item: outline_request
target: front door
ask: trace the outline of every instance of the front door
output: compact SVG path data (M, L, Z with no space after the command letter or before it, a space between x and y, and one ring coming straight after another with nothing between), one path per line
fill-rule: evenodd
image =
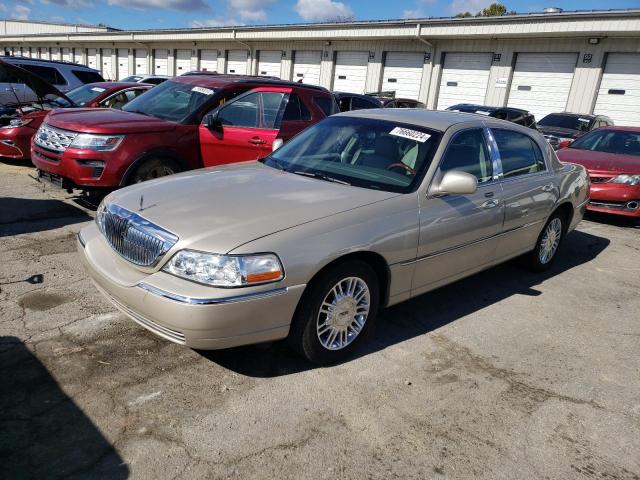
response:
M212 127L208 126L207 115L199 128L200 146L204 166L210 166L231 163L256 160L265 156L271 152L273 142L278 134L285 98L292 90L288 88L258 88L237 97L210 113L217 119Z
M419 294L475 272L494 262L499 233L502 227L504 208L501 186L494 172L494 160L487 145L485 132L481 127L461 131L453 136L442 157L430 191L420 201L420 230L417 261L414 273L412 295ZM446 172L454 170L474 174L479 182L476 193L465 195L436 195L435 188Z

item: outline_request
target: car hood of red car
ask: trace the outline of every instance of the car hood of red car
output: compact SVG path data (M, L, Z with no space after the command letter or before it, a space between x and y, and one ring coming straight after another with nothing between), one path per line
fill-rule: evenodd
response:
M47 118L46 123L54 127L67 130L90 133L107 134L148 133L168 131L174 130L178 124L154 117L113 109L79 108L68 108L52 111Z
M589 172L606 172L636 174L640 174L640 157L632 155L628 155L593 151L570 148L566 148L557 152L558 158L563 162L575 163L584 166Z

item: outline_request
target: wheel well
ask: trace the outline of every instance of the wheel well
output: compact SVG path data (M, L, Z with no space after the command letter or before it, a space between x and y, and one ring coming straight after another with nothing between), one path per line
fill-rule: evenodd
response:
M390 271L387 262L380 254L372 252L354 252L335 259L320 269L311 279L308 283L307 289L318 277L328 270L342 263L353 260L359 260L368 264L375 272L379 282L380 290L380 306L386 305L389 297L390 275Z
M561 213L566 221L565 231L567 231L570 225L573 218L574 210L572 204L569 202L565 202L557 207L554 213L558 212Z
M144 154L132 163L126 170L121 180L121 186L126 186L131 175L146 161L154 158L167 159L177 163L182 170L188 170L189 168L187 164L183 159L169 151L153 151Z

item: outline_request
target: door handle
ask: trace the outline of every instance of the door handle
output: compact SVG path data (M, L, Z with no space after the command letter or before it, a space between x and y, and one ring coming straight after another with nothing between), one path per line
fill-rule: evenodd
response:
M491 200L486 201L480 205L482 209L483 208L486 209L493 208L499 205L499 201L495 199L491 199Z
M255 145L261 145L266 143L266 141L258 137L254 137L250 139L249 138L248 142Z
M494 192L487 192L483 195L487 198L492 198L494 196Z
M542 190L545 192L549 192L553 190L554 189L554 185L552 184L547 184L542 187Z

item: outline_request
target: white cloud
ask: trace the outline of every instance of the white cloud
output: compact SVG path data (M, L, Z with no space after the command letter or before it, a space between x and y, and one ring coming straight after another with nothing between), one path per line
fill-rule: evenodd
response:
M417 9L413 9L405 10L403 11L402 16L403 19L408 19L423 18L426 16L425 15L421 8L415 8Z
M353 11L349 5L338 1L328 0L299 0L293 8L304 20L311 21L327 21L345 19L353 17Z
M2 3L0 3L0 12L5 12L7 11L7 7Z
M23 5L16 5L13 10L11 14L12 19L22 20L26 20L28 19L31 12L31 9Z
M454 15L458 13L469 12L474 14L480 11L490 5L494 0L453 0L450 7L451 11Z
M194 20L189 23L189 27L194 28L219 27L226 26L239 26L244 25L235 19L225 19L220 17L218 18L207 19L199 20Z
M270 6L275 0L227 0L227 5L229 13L233 16L237 15L242 21L253 22L265 22L267 19L267 15L266 8Z
M87 8L95 6L93 0L40 0L45 4L52 4L64 7L71 8Z
M108 5L113 5L143 10L152 9L190 10L209 10L210 6L203 0L108 0Z

